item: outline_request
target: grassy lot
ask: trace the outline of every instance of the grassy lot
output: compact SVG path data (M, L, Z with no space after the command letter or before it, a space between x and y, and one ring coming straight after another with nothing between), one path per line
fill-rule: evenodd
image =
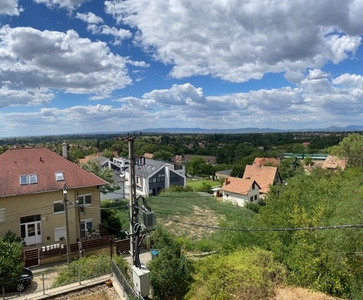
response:
M212 188L215 187L220 187L221 185L219 181L210 180L206 179L202 179L204 180L187 180L187 186L188 186L192 187L194 191L196 191L200 189L203 185L204 184L209 184Z
M250 210L226 203L224 203L214 197L202 197L198 193L188 192L186 193L163 193L158 196L149 198L148 202L157 216L157 222L165 226L177 236L188 238L193 241L197 241L208 238L218 230L210 227L226 226L226 222L232 224L233 220L244 219L248 220L252 213Z

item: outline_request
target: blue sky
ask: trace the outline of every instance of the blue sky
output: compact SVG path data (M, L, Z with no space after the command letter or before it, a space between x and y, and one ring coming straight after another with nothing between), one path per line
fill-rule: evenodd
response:
M284 129L323 128L334 126L363 125L363 48L362 44L363 26L363 0L197 0L107 0L0 0L0 137L142 130L146 128L195 127L211 129L243 128L247 127Z

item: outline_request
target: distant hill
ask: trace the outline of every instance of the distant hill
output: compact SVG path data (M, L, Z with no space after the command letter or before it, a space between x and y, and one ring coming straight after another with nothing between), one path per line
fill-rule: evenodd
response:
M211 134L215 133L226 134L231 133L229 134L248 133L266 133L297 132L336 132L340 131L344 132L351 131L363 131L363 126L359 125L351 125L346 127L338 127L334 126L325 128L304 129L284 130L269 128L256 128L252 127L233 129L205 129L197 127L193 128L149 128L141 130L141 132L150 133L204 133Z

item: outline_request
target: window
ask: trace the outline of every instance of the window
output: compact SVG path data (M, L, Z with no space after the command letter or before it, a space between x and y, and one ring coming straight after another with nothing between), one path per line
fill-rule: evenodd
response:
M63 201L54 201L53 204L53 208L54 214L61 213L65 212L64 211L64 205Z
M5 208L0 208L0 222L5 222Z
M27 185L29 184L29 180L28 175L21 175L20 178L20 185Z
M254 198L254 200L257 200L257 195L255 195Z
M64 238L66 238L66 231L65 227L60 227L62 228L55 228L54 231L54 241L59 241L63 239Z
M80 213L84 213L85 211L85 206L93 204L92 203L92 199L91 194L87 194L89 195L81 195L77 197L77 200Z
M64 181L64 177L63 172L55 172L56 181Z
M251 196L250 199L251 203L253 200L253 196Z
M38 179L36 174L31 174L29 175L21 175L20 178L20 185L38 184L36 183L38 183Z
M36 174L32 174L30 175L29 176L29 184L34 184L38 183L38 179Z
M86 219L88 220L83 220L82 219L80 228L81 232L81 238L86 238L88 232L92 231L93 227L93 223L92 219Z

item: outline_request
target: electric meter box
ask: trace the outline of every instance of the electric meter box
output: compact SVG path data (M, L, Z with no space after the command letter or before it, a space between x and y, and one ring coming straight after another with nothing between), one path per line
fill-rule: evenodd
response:
M149 295L150 287L150 271L144 266L146 265L141 265L141 269L133 265L132 267L133 273L133 278L134 288L137 293L143 297L145 297Z

